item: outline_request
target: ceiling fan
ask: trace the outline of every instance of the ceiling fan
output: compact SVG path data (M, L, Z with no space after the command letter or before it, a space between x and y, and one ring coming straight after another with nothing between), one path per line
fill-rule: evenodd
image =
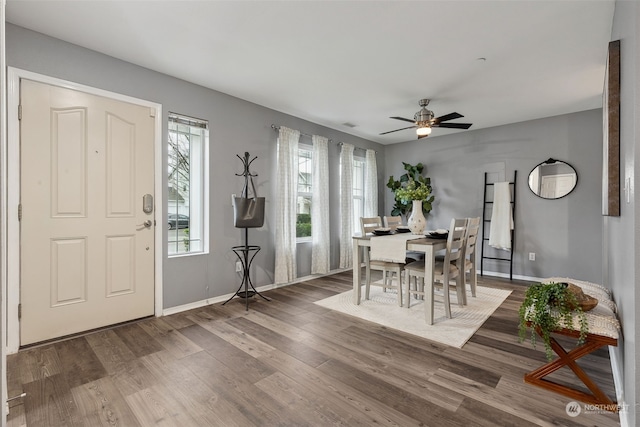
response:
M455 112L434 118L434 113L426 108L430 101L429 99L420 99L419 104L422 108L414 116L413 120L401 117L391 117L389 118L414 123L413 126L403 128L381 133L380 135L384 135L390 133L408 129L415 128L419 139L429 136L431 132L432 128L436 127L458 129L467 129L471 127L472 123L443 123L451 120L464 117L463 115Z

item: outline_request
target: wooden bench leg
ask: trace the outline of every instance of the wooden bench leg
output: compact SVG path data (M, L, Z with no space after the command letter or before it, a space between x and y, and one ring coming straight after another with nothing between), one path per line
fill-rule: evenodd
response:
M550 341L551 347L559 358L546 364L524 376L524 381L526 382L580 401L591 404L603 405L604 409L614 412L618 412L618 406L605 394L576 362L576 360L604 346L611 345L617 345L617 341L612 338L588 335L585 343L568 352L552 337ZM590 394L543 378L567 365L593 394ZM575 336L575 334L562 334L565 335Z

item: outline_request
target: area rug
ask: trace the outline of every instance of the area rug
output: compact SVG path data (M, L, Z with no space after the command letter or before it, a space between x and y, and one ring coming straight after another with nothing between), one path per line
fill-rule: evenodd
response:
M463 307L458 306L455 292L451 292L451 303L452 319L447 319L444 312L443 295L441 291L435 290L434 325L426 325L423 301L411 298L411 307L407 309L397 305L397 294L392 289L384 293L380 287L370 287L370 300L364 300L364 286L362 290L362 300L360 305L354 305L352 290L315 302L315 304L391 328L415 335L450 346L461 348L500 305L510 295L511 291L477 286L477 297L472 297L469 290L467 296L468 305Z

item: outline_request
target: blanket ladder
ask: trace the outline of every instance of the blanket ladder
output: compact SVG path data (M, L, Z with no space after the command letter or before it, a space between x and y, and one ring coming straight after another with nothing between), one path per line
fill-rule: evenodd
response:
M513 280L513 255L515 247L515 219L516 207L515 203L516 197L516 190L517 170L514 170L513 182L509 182L512 192L512 200L511 198L512 213L514 220L514 226L511 232L511 250L508 258L496 256L485 256L485 246L487 246L489 241L488 224L490 227L491 221L491 212L487 213L487 208L493 206L493 190L490 195L491 201L487 201L488 193L488 188L493 188L495 183L487 183L487 172L484 173L484 185L483 208L483 218L480 272L482 277L484 274L484 259L491 260L505 261L509 263L509 276L510 280Z

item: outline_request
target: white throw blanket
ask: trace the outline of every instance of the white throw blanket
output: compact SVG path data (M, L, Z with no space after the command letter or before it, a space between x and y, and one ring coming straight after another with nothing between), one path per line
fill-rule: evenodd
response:
M370 242L370 260L393 262L396 263L405 263L407 241L410 240L419 239L425 237L422 235L415 235L407 233L401 233L397 234L384 236L371 237Z
M489 239L489 245L495 248L506 250L511 250L511 231L513 228L513 220L511 202L511 195L509 182L499 182L494 184L494 196Z

